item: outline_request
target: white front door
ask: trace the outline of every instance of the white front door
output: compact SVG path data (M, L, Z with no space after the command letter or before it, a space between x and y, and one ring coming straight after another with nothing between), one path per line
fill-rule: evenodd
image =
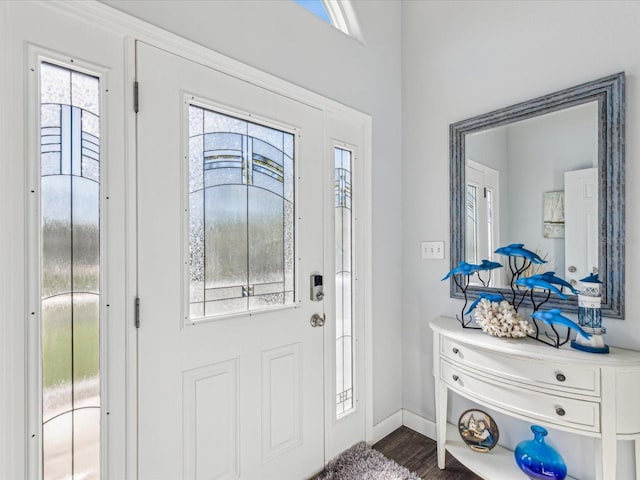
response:
M309 325L313 314L323 315L324 301L310 301L310 275L323 272L323 112L144 43L137 44L137 77L139 82L138 145L138 258L140 314L138 345L139 379L139 479L304 479L321 470L324 461L323 368L323 328Z
M592 273L598 273L598 250L599 236L597 218L598 220L598 168L593 168L565 172L564 176L565 194L565 244L571 248L565 248L565 278L577 287L577 282Z

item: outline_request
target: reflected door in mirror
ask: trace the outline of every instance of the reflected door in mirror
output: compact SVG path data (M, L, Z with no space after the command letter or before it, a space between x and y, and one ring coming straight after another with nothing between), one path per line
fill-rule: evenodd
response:
M598 168L593 168L565 172L565 241L567 245L565 256L566 267L565 278L577 288L577 282L592 273L598 273L598 245L596 240L598 236Z

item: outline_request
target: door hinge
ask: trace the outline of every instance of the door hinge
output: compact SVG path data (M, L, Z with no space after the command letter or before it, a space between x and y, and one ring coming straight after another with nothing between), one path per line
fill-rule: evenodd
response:
M487 189L485 186L483 190L484 198L487 198Z
M139 112L139 85L138 80L134 82L133 100L133 104L134 112L137 113Z
M136 328L140 328L140 298L136 296L135 301L135 306L134 323Z

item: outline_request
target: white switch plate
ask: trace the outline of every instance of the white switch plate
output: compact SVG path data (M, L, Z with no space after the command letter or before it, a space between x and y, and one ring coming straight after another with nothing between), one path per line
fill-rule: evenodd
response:
M444 259L444 241L432 241L428 242L422 242L421 247L422 259Z

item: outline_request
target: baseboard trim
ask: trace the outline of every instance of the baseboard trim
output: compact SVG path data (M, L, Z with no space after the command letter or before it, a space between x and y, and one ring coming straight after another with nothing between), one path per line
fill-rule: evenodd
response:
M371 438L367 438L367 443L374 444L400 427L405 426L431 439L436 440L436 425L434 421L428 419L406 409L401 409L386 418L373 426L371 430Z
M431 439L436 440L436 425L434 421L425 418L415 413L405 409L402 409L402 424L407 427Z
M403 425L403 410L401 409L374 425L371 431L371 438L366 439L368 443L372 444L377 442Z

